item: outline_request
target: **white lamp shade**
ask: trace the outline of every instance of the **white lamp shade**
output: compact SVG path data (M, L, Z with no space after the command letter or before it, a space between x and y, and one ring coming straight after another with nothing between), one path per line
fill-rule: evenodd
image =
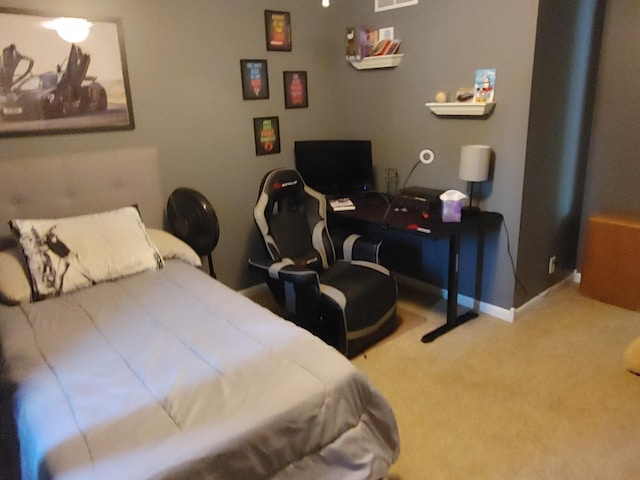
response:
M474 182L486 181L489 175L489 171L491 151L491 147L486 145L465 145L461 147L459 177L463 180Z

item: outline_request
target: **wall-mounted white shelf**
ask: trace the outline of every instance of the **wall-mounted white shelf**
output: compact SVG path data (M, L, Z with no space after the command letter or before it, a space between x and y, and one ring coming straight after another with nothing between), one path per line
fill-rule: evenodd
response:
M432 102L424 104L435 114L441 116L480 116L489 114L493 109L495 105L495 102L478 103L468 102L470 103L462 102L449 102L445 103Z
M347 60L353 67L359 70L371 69L395 68L400 62L402 60L403 54L395 54L393 55L370 56L359 60Z

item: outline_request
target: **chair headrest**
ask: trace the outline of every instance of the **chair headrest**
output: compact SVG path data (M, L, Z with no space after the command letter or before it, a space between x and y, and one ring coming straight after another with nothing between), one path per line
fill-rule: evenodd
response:
M263 180L261 188L261 192L265 193L268 197L276 199L287 197L297 197L303 193L305 184L300 174L295 169L275 169L268 173Z

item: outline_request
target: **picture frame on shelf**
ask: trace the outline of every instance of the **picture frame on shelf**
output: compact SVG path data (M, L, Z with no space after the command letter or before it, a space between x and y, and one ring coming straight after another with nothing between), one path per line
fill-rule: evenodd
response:
M291 19L290 12L269 10L264 10L265 22L266 46L267 51L292 51Z
M285 109L308 108L307 71L283 71L284 97Z
M490 68L488 69L477 69L475 75L474 90L474 102L479 103L489 103L494 102L495 98L496 68Z
M68 18L81 32L83 36L71 36L60 16L39 11L0 7L0 30L6 40L0 47L0 137L30 136L50 134L84 133L101 131L130 130L135 128L121 20L117 18Z
M280 142L279 118L275 116L268 117L258 117L253 119L254 131L254 139L256 155L258 156L281 153Z
M269 98L269 88L268 65L267 60L259 59L241 59L240 62L242 89L242 95L244 100L260 100Z

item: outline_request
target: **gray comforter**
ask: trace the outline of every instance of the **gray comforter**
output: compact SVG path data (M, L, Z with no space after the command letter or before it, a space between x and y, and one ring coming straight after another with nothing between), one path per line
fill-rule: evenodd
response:
M388 403L346 359L306 332L285 321L190 266L173 259L162 269L99 285L61 297L15 307L0 307L0 339L2 351L2 382L15 384L13 411L20 447L23 479L199 479L382 479L399 452L397 427Z

